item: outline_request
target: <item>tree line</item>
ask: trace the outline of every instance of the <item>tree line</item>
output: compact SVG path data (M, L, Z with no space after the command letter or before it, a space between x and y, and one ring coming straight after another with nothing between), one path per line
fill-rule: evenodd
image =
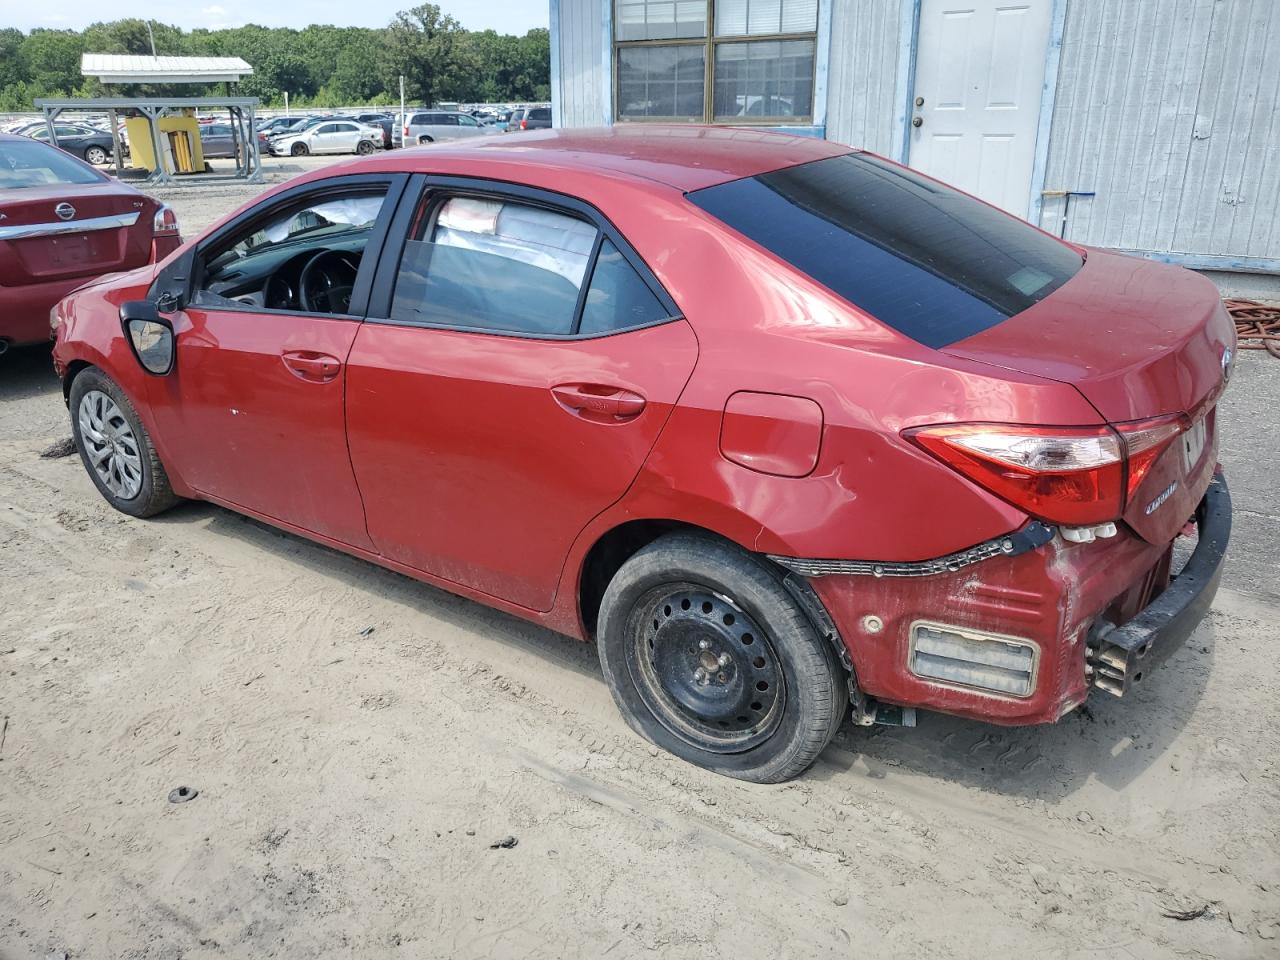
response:
M250 64L255 72L227 90L232 95L257 97L269 106L282 106L287 92L292 107L399 104L399 76L405 76L407 102L428 105L438 101L481 102L549 101L550 31L536 28L521 36L467 30L432 3L399 12L384 29L311 25L301 29L250 26L185 31L173 25L151 23L158 56L238 56ZM81 31L36 29L27 34L13 28L0 29L0 112L33 111L35 98L152 95L194 96L223 93L222 85L103 85L95 78L80 75L82 53L151 55L151 44L145 20L127 19L93 24Z

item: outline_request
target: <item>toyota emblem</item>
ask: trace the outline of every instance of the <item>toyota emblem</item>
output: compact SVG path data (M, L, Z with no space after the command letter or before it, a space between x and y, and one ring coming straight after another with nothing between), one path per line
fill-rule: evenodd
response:
M56 215L63 221L71 220L76 214L76 209L69 203L64 202L58 204L55 208Z

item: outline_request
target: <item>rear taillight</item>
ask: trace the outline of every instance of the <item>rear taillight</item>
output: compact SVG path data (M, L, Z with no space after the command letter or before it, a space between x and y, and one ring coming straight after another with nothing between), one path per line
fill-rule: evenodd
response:
M520 124L520 130L527 130L528 126L528 119L521 119Z
M160 205L155 212L153 220L153 237L180 235L176 215L172 209L165 205Z
M917 428L904 432L907 438L961 474L1030 515L1049 522L1073 526L1099 524L1120 519L1127 500L1168 445L1183 429L1183 419L1174 417L1107 427L1046 427L977 423Z
M405 125L402 129L402 137L406 139L409 137L409 127Z

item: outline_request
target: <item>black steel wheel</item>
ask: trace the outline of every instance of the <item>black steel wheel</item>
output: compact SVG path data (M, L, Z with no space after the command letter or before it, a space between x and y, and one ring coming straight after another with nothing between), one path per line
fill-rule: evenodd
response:
M643 699L663 725L693 746L714 752L736 752L749 749L767 739L776 729L785 707L786 695L780 664L765 631L732 600L686 583L673 591L661 585L636 605L632 615L642 621L629 629L633 641L627 666Z
M303 156L309 154L309 147L304 143L299 142L292 145L290 152L292 156Z
M847 677L829 642L820 635L781 582L781 572L767 561L733 544L707 535L677 532L657 539L627 560L612 578L601 603L597 640L602 669L618 707L632 728L655 744L688 761L725 775L760 782L779 782L800 774L814 761L838 729L847 708Z
M356 153L360 155L368 155L373 153L376 148L372 142L367 140L362 140L357 144Z

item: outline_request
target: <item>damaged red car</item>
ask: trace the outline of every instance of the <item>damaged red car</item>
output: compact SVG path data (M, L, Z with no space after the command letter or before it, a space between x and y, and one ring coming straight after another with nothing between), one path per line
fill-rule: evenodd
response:
M540 133L356 160L289 182L222 220L164 262L76 291L57 311L55 362L66 389L75 441L93 483L118 510L145 518L190 497L212 502L598 645L605 680L635 731L683 759L744 780L780 781L805 771L844 721L913 722L917 707L1005 724L1053 723L1094 694L1120 696L1144 682L1205 616L1219 583L1231 520L1227 487L1217 467L1217 403L1231 370L1235 332L1211 283L1186 270L1067 244L964 194L881 158L831 143L734 129L641 127ZM1194 533L1189 560L1174 569L1174 541Z
M49 342L50 312L60 300L81 284L109 272L126 270L157 262L181 246L178 225L171 209L129 186L116 181L63 151L28 137L0 134L0 354L12 346Z

